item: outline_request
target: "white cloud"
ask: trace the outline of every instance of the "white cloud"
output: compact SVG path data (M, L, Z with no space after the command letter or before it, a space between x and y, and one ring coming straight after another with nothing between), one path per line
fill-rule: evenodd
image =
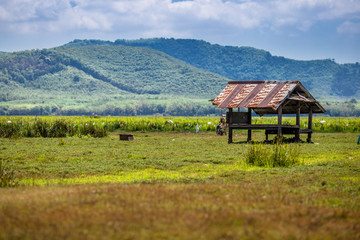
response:
M4 7L0 6L0 20L5 20L9 17L8 16L7 12Z
M0 2L0 7L6 11L5 17L2 17L2 20L12 22L23 21L52 20L56 19L59 14L67 7L67 3L65 1L51 0L47 1L41 0L14 0L10 1L2 0Z
M95 30L106 31L112 29L112 22L108 15L103 12L94 11L90 10L86 10L74 8L75 9L69 9L61 15L59 22L57 31L61 31L61 29L70 29L68 30L75 29Z
M197 31L212 31L216 28L230 28L241 31L248 29L268 29L272 31L277 31L282 28L291 26L299 31L308 31L316 22L337 19L341 19L348 22L338 28L338 32L345 33L353 31L347 30L349 24L360 16L360 1L356 0L272 0L268 1L260 0L201 0L185 1L155 0L20 0L0 0L0 31L4 32L19 31L23 32L34 31L71 31L75 30L94 31L133 31L137 29L143 34L158 33L179 35L184 34L188 35Z
M346 21L340 25L337 29L338 32L344 34L360 34L360 22L356 22L356 23L348 21Z
M343 18L359 18L360 14L360 1L356 0L329 0L325 1L323 0L325 2L322 6L322 8L317 15L319 19L327 20Z
M292 51L299 52L303 60L306 52L310 55L315 51L324 51L318 58L331 56L330 51L335 51L340 45L345 47L339 51L345 59L352 54L358 62L359 51L360 13L360 0L0 0L0 50L12 50L29 48L41 48L45 46L55 46L75 38L95 38L113 40L120 38L132 39L143 37L158 37L195 38L225 45L246 45L266 49L279 55L285 55ZM287 45L288 51L283 52Z

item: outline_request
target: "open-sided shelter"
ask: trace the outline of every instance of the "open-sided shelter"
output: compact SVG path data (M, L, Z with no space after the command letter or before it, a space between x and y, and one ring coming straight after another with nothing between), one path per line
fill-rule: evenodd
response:
M264 129L268 141L268 134L277 134L278 138L285 134L295 134L295 141L299 141L302 133L308 134L307 142L311 142L312 126L312 113L325 113L325 110L319 103L299 81L233 81L228 83L224 90L213 100L213 104L218 106L218 108L226 108L230 110L227 113L226 119L229 129L229 143L232 143L232 133L233 129L248 129L248 141L251 141L251 130L258 129ZM278 124L252 124L251 119L252 110L261 116L268 114L278 114ZM296 114L296 125L286 125L282 124L282 114ZM300 129L300 114L308 114L308 128L304 129ZM247 108L248 112L240 112L240 108ZM239 108L238 112L233 111L234 108Z

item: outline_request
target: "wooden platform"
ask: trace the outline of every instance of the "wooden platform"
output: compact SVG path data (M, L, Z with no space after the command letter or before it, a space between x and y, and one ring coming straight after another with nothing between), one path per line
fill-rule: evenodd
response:
M273 134L278 136L285 135L292 135L292 133L295 137L295 141L300 143L300 134L306 134L308 135L307 142L311 142L311 139L312 129L300 129L300 125L289 125L267 124L246 124L232 123L234 124L229 124L229 143L232 143L232 131L235 129L241 129L248 130L248 139L246 139L250 142L252 140L252 136L251 131L254 130L265 130L266 140L269 140L269 135Z
M231 124L233 125L229 125L229 134L233 135L232 134L232 130L237 129L241 129L248 130L248 141L251 141L251 130L265 130L266 140L269 140L268 136L272 134L277 135L295 135L295 141L299 142L300 140L300 134L312 134L312 129L300 129L300 125L273 125L265 124L267 125L261 124ZM229 137L229 143L233 142L232 141L232 137ZM311 143L311 138L308 138L307 141Z

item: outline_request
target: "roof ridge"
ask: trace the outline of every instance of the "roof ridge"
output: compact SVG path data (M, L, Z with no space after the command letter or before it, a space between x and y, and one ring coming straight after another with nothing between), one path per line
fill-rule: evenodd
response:
M296 80L288 80L284 81L278 80L262 80L264 81L254 80L255 81L249 80L251 81L229 81L228 84L259 84L263 83L268 84L273 84L290 83L300 83L300 81Z

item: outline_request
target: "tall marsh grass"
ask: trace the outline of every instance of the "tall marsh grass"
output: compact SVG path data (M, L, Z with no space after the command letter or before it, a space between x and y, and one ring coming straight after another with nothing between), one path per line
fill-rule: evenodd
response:
M70 118L61 119L59 118L32 118L12 117L11 120L3 121L2 122L0 118L0 137L6 138L27 137L47 137L51 138L58 137L74 137L72 136L81 137L85 136L98 137L104 137L108 135L108 130L104 126L97 124L93 121L87 119L81 123L75 122Z
M220 119L219 117L92 117L86 116L56 117L45 116L40 118L36 117L4 116L0 116L0 137L60 137L75 136L80 137L84 136L99 137L107 136L108 132L117 131L172 131L181 132L216 131L216 127ZM314 131L321 132L360 132L360 118L352 118L314 117L312 127ZM277 124L277 118L273 117L253 117L252 124ZM285 117L282 124L288 124L295 125L295 117ZM308 128L307 118L303 117L301 120L301 128Z
M249 144L245 156L245 162L248 164L261 167L266 167L270 168L277 167L289 167L289 166L301 164L300 157L300 146L297 144L281 144L277 143L273 145L267 145L259 143L254 144Z
M172 118L156 117L44 117L40 118L32 117L0 117L0 137L6 138L13 137L62 137L71 136L80 137L84 136L99 137L107 136L109 131L170 131L185 132L206 131L215 131L218 122L218 118L206 118L176 117Z

